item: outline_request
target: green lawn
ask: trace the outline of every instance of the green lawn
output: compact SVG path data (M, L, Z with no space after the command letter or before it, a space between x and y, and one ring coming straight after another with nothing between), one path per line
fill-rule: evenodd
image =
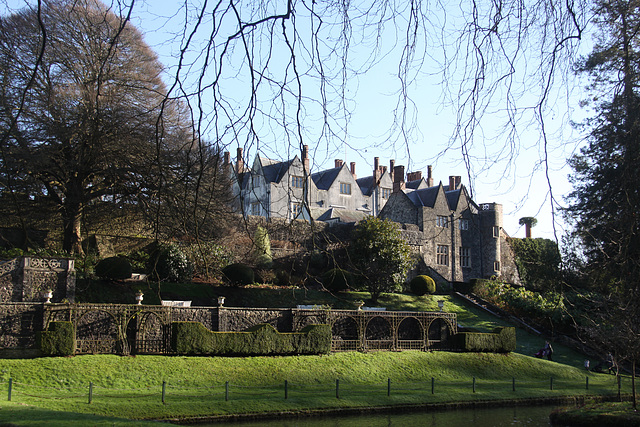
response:
M408 351L399 353L386 352L368 353L340 353L323 356L266 357L239 358L138 356L130 357L104 355L14 360L0 360L0 389L3 396L0 400L0 421L10 421L19 404L50 410L107 417L129 417L137 419L163 419L241 413L302 410L496 399L514 399L589 394L612 394L616 392L615 377L602 374L589 374L589 390L586 390L586 373L579 369L514 353L510 355ZM7 404L8 379L12 380L12 402ZM284 381L288 382L288 399L284 398ZM165 404L162 404L162 386L165 381ZM89 405L89 383L92 383L92 401ZM629 386L626 380L622 386L626 392ZM336 399L336 379L340 396ZM224 395L229 381L227 401ZM390 379L391 395L387 394ZM435 386L431 394L432 378ZM512 387L515 378L516 392ZM473 392L474 377L476 388Z
M135 425L122 417L138 420L157 420L231 414L416 404L494 399L518 399L589 394L612 395L617 391L614 376L586 372L582 367L584 356L556 344L553 362L530 357L545 343L543 339L517 328L517 351L511 354L490 354L407 351L403 352L339 353L322 356L260 357L243 358L143 356L131 357L104 355L14 360L0 360L0 421L17 425ZM214 287L202 284L157 285L144 283L95 284L91 286L79 284L78 302L132 302L136 290L141 289L145 294L144 304L159 304L160 296L164 299L192 299L195 305L213 305L220 294L226 297L225 306L294 307L298 304L331 306L335 309L352 309L356 300L364 300L369 306L368 294L354 292L334 295L316 290ZM486 331L507 323L452 296L418 296L407 294L384 294L376 304L389 310L436 311L438 299L444 300L444 311L457 313L460 325ZM8 401L9 379L12 383L12 401ZM629 390L629 380L624 380L622 392Z

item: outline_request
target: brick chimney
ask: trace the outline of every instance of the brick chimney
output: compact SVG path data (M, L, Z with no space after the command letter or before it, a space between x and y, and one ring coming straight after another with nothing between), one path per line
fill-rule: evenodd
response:
M449 191L455 190L460 188L461 182L461 176L449 176Z
M335 168L337 168L342 167L344 163L343 160L337 159L334 160L335 164Z
M400 191L404 190L405 186L404 175L404 166L395 166L394 168L393 175L394 179L393 186L393 192L396 193L400 192Z
M357 179L356 170L355 172L356 163L354 162L350 162L350 171L354 179Z
M428 165L427 170L427 183L428 187L430 187L434 186L434 182L432 174L432 165Z
M373 176L375 182L377 182L380 178L381 172L379 162L379 157L374 157L374 161Z
M391 177L392 182L395 182L394 178L395 160L390 160L390 165L389 169Z
M421 171L417 171L415 172L411 172L407 174L407 180L408 182L415 181L422 179L422 173Z
M306 173L310 173L310 166L308 150L308 145L303 145L302 154L302 160L305 174Z
M236 168L236 173L240 173L244 172L244 164L242 156L243 154L243 149L239 147L237 149Z

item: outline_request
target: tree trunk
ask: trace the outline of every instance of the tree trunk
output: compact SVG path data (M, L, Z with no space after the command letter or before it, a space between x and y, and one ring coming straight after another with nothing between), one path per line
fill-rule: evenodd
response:
M632 406L634 411L638 410L637 409L636 392L635 378L636 374L636 362L635 357L632 361L632 377L631 375L632 383Z
M79 202L71 200L68 198L63 209L63 250L70 254L84 254L82 247L81 228L82 204Z

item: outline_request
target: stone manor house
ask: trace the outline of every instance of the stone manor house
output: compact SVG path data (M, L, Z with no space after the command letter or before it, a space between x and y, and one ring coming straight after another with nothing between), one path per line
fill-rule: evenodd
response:
M430 165L425 179L420 171L405 174L405 168L391 160L388 168L379 164L379 158L375 157L371 175L357 178L355 161L348 166L343 160L336 160L333 168L315 172L310 171L308 146L303 146L302 156L285 161L271 160L257 155L251 167L244 165L242 149L238 148L236 161L232 164L229 152L224 155L224 164L232 179L233 190L238 200L238 209L245 215L261 216L269 220L277 218L322 221L330 224L355 223L372 214L401 224L403 236L419 255L424 264L421 269L449 282L468 282L472 279L497 276L510 283L520 283L512 252L503 229L502 206L496 203L474 203L459 176L450 176L445 186L442 182L435 183Z

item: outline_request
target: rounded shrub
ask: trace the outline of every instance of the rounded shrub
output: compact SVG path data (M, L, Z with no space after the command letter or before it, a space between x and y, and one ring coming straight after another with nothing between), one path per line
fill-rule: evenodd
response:
M151 264L150 269L152 277L156 280L161 281L166 281L175 283L191 281L193 269L191 264L186 256L176 244L166 244L159 247L151 258Z
M227 280L232 284L241 285L247 285L251 284L255 282L255 277L254 270L249 266L245 264L239 263L233 263L235 264L230 264L223 268L222 272Z
M117 257L110 257L100 260L95 267L95 274L102 279L119 280L130 278L132 273L132 267L129 261L125 258L115 256Z
M420 275L413 278L410 282L410 288L411 292L417 295L434 294L436 291L436 284L434 280L430 276L424 275Z
M327 290L337 292L345 290L351 288L353 285L353 275L349 272L345 270L338 268L334 268L325 272L322 277L322 281L323 285Z

